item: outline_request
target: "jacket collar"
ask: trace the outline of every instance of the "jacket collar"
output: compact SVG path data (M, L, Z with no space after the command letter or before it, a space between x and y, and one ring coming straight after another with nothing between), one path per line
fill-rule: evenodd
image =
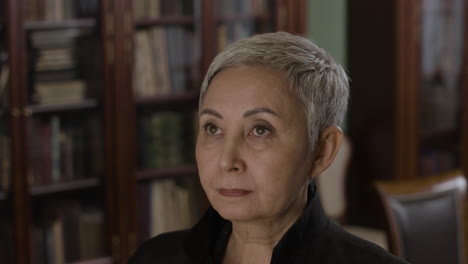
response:
M232 229L230 222L224 219L211 207L196 225L191 229L185 244L185 249L193 263L208 264L215 264L221 263ZM315 186L312 181L308 188L308 198L307 205L304 212L285 234L274 248L271 262L272 264L281 263L286 263L305 240L313 240L320 234L321 234L328 224L328 220L325 215Z

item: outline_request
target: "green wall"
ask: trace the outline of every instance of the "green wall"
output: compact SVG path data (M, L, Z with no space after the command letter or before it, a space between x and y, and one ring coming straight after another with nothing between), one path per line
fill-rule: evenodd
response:
M347 0L307 0L308 15L307 19L308 19L307 35L310 38L321 47L330 52L335 59L346 68L347 63L346 58L346 44L347 40L346 23L346 18L347 14L346 10Z

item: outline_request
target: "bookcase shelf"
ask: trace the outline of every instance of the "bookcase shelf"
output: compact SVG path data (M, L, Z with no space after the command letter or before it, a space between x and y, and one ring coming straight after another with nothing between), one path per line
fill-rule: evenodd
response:
M49 30L58 30L76 28L94 28L97 24L95 19L91 18L87 18L85 19L75 19L59 21L42 21L26 22L25 25L26 30L32 31Z
M140 19L136 22L135 26L137 29L141 29L154 26L178 25L191 25L195 22L195 18L192 16L164 16L166 17L162 17L150 19Z
M449 140L454 138L457 137L457 130L453 129L447 129L449 130L445 130L435 131L427 133L423 133L420 137L424 142L428 142L442 140Z
M69 112L87 110L96 110L99 106L98 100L92 99L87 99L82 101L74 103L62 104L40 105L31 105L27 108L31 114L52 114L56 113Z
M96 188L100 186L101 180L97 178L91 178L87 179L81 179L75 180L68 182L49 184L42 186L33 186L29 189L32 196L38 196L51 194L62 193L70 191L75 191Z
M198 92L192 91L191 92L179 93L174 94L160 95L149 97L140 98L136 99L136 103L139 109L144 110L155 110L162 109L166 110L171 109L183 109L192 108L198 104L198 96L199 98Z
M138 171L137 174L137 179L140 181L150 181L156 179L174 177L181 177L192 176L197 175L197 170L196 165L192 164L187 164L189 165L185 165L172 168L151 169Z

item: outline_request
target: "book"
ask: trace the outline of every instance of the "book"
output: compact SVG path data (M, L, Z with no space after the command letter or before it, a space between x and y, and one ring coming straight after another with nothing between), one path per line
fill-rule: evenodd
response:
M55 200L44 203L36 213L32 231L32 241L33 256L38 257L33 263L67 263L105 256L104 229L103 214L101 209L88 206L80 200L67 200Z
M180 27L168 27L166 30L169 61L169 66L172 89L172 93L178 93L183 92L187 90L187 84L186 79L187 71L186 73L187 66L186 62L187 54L187 43L185 37L185 30Z
M99 9L99 1L95 0L78 0L80 1L72 0L25 0L25 19L28 21L54 21L54 22L78 18L89 17L95 17Z
M155 78L156 94L167 94L171 92L171 84L169 64L168 53L168 44L166 34L166 29L159 27L157 27L149 31L150 36L151 44L153 51L151 59L153 59L155 64Z
M139 121L138 130L139 162L142 169L173 167L181 165L188 161L192 161L194 159L187 159L186 152L193 151L191 137L187 136L187 133L191 134L193 132L184 132L185 129L192 129L193 124L186 122L187 118L184 114L173 112L158 112L158 113L141 117Z
M82 80L69 80L65 81L41 82L36 82L35 88L34 101L41 105L54 104L64 104L78 102L82 101L85 97L86 87L86 83Z
M80 250L80 259L91 259L101 257L105 255L105 247L104 234L105 230L104 223L104 217L102 211L98 209L94 208L89 208L82 210L79 219L79 224L80 236L79 240Z
M51 146L50 145L51 153L51 176L52 182L59 182L62 176L61 167L61 146L60 137L61 133L60 122L60 118L57 116L52 116L51 121L51 138L50 142Z
M161 233L190 228L194 223L196 219L196 215L192 209L197 200L193 197L194 189L190 188L192 184L184 184L173 179L164 179L160 180L156 180L150 183L149 182L150 198L150 210L151 214L149 223L150 225L150 237L155 236ZM187 181L194 181L191 179Z
M155 96L156 92L156 76L155 78L156 67L153 54L153 49L151 48L152 42L149 35L148 31L138 31L135 35L135 46L136 44L135 53L135 62L133 83L135 95L137 97Z

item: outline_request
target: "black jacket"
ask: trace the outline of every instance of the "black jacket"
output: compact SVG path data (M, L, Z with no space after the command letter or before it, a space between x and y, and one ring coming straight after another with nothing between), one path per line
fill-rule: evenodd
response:
M318 195L313 188L309 188L309 195L308 204L303 214L287 232L275 247L272 254L271 264L284 264L315 263L326 264L330 263L377 264L393 264L406 263L378 246L346 232L327 219L322 208ZM231 223L223 219L214 209L209 209L202 219L191 230L168 233L157 236L145 242L131 258L128 264L153 264L157 263L172 264L190 263L195 264L220 264L231 232Z

